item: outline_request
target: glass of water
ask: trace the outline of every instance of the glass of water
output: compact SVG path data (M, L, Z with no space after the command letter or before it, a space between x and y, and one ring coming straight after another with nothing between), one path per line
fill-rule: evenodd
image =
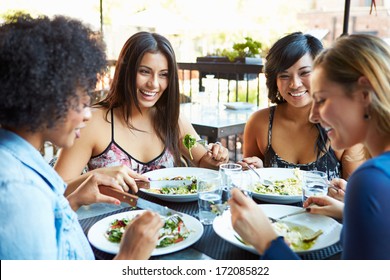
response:
M303 178L304 178L302 187L303 201L305 201L308 197L315 196L323 196L327 195L328 189L328 182L326 173L321 171L305 171L304 174Z
M242 166L238 164L232 163L228 163L224 164L219 165L219 173L221 177L222 194L222 198L223 202L227 202L227 201L230 197L230 192L232 187L240 187L236 184L238 184L237 180L232 180L239 178L240 181L240 179L243 171L242 170Z
M203 225L208 225L212 224L215 218L219 213L218 209L215 208L215 205L221 205L222 199L221 179L219 174L207 174L198 177L197 184L198 197L199 215L199 219Z

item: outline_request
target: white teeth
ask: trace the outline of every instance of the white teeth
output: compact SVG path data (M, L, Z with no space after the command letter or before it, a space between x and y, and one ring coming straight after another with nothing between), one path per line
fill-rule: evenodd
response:
M149 96L154 96L158 93L154 92L149 92L141 90L140 91L141 93Z
M305 91L306 92L296 93L289 93L294 97L298 97L302 96L307 92Z

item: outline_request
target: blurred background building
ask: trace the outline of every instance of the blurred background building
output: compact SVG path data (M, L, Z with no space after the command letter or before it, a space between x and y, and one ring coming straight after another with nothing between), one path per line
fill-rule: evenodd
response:
M162 34L170 39L175 49L179 61L195 61L196 57L214 53L218 49L231 47L233 43L242 41L244 37L249 36L263 43L264 54L275 40L287 33L299 30L312 33L322 39L326 46L342 34L345 0L280 0L276 1L262 0L146 0L66 0L1 0L0 5L0 16L15 10L21 10L36 14L63 14L78 18L92 25L97 32L102 32L107 45L107 53L110 59L114 59L118 56L120 49L127 38L137 31L143 30L154 31ZM377 10L370 14L371 0L350 0L349 33L368 33L375 34L383 38L390 38L390 19L389 14L390 0L376 0Z

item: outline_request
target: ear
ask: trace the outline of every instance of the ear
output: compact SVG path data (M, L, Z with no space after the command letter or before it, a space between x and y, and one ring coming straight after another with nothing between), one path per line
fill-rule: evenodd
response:
M364 76L361 76L358 80L358 84L361 88L361 98L362 101L367 107L370 103L371 105L372 97L371 95L374 91L369 80Z

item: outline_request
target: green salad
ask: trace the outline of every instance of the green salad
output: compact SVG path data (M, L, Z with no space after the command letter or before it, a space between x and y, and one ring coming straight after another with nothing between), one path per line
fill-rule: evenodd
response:
M164 226L160 229L159 236L160 241L155 248L161 248L169 246L180 242L185 240L189 236L190 232L185 226L183 221L179 216L174 219L166 219ZM126 228L131 222L133 220L126 218L119 219L121 220L116 219L111 223L105 234L106 238L111 242L116 243L120 243L121 240ZM162 238L165 236L169 236L170 237Z
M167 186L159 189L146 189L146 191L160 194L173 195L181 195L196 194L197 192L197 181L196 177L192 176L188 176L184 177L180 176L177 176L173 178L161 178L161 180L170 180L174 181L181 180L190 180L192 184L174 187Z
M190 156L191 160L193 160L192 151L191 153L192 148L196 147L197 143L196 138L189 134L186 134L184 138L183 137L183 142L184 146L188 149Z
M294 172L294 177L287 178L282 180L269 180L273 182L271 185L267 185L259 183L255 184L254 192L261 194L266 194L281 195L288 196L286 195L297 196L302 195L302 178L300 170L296 169Z

